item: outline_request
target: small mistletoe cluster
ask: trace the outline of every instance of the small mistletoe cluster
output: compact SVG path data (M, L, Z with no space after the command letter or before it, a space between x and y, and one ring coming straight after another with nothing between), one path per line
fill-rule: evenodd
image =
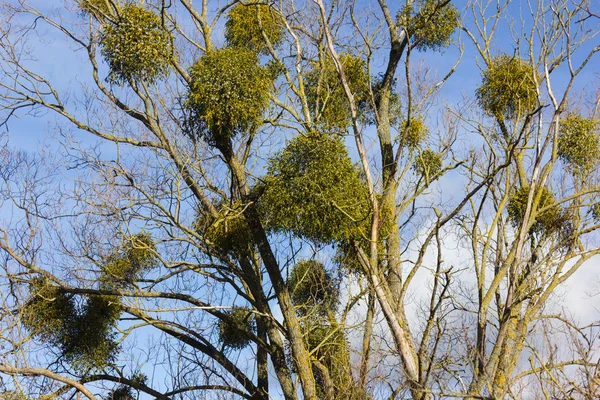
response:
M497 118L514 120L534 110L538 104L536 84L540 79L534 67L529 63L516 56L501 55L493 59L484 72L481 86L477 89L476 94L479 104L488 116Z
M101 281L108 286L133 284L146 272L157 266L157 262L154 242L148 233L143 232L132 236L126 240L121 249L108 257L107 262L102 266L103 274Z
M117 297L96 295L77 296L66 292L45 279L33 280L30 287L30 297L22 309L22 322L27 329L40 339L59 348L65 359L72 364L74 368L81 370L87 370L91 368L99 369L114 361L118 348L113 331L121 313L120 301Z
M164 27L159 16L151 11L131 3L119 8L118 13L113 22L109 22L104 26L100 36L101 53L109 65L110 71L108 78L110 82L120 85L130 82L139 81L154 83L160 79L166 77L169 71L171 63L175 56L173 37Z
M558 232L566 226L569 222L569 215L556 204L555 196L548 187L537 189L533 196L533 200L530 215L534 218L528 233L548 235ZM524 185L517 190L509 199L507 210L509 219L515 227L519 227L523 224L530 192L530 185Z
M192 81L185 106L191 113L196 123L192 124L199 130L198 134L213 146L226 146L230 139L240 132L254 131L262 124L264 111L268 108L273 82L272 75L267 68L259 65L257 53L241 48L224 48L206 53L190 70Z
M323 134L313 133L306 136L299 136L290 141L281 153L277 154L269 163L268 173L263 184L265 190L259 200L259 205L264 214L267 225L271 230L279 232L291 232L297 236L319 243L332 243L359 236L361 223L369 217L371 213L368 190L365 183L352 163L342 139Z
M112 16L115 12L118 6L119 2L118 0L79 0L78 3L81 10L86 13L90 14L94 16L99 20L104 20L104 16Z
M427 182L432 181L438 174L442 168L442 155L430 149L425 149L417 154L413 163L413 169L418 176L422 178Z
M224 205L222 206L217 219L208 218L203 215L199 215L196 219L195 226L197 231L204 236L208 244L214 246L216 250L228 255L247 255L251 250L253 241L251 232L242 213L244 208L238 203L231 205Z
M336 281L326 269L322 263L312 260L303 260L294 265L287 283L289 289L292 297L292 300L300 314L305 315L316 315L325 316L330 312L335 312L339 299L339 291Z
M414 116L409 120L403 120L401 124L401 134L400 139L402 144L406 147L411 148L415 148L427 138L429 131L427 126L421 116Z
M313 64L313 69L306 74L306 91L308 103L317 123L326 131L343 132L347 129L351 122L350 104L346 94L341 84L338 72L333 61L329 55L323 55L321 59ZM369 94L369 77L366 62L360 58L344 52L339 58L351 91L357 104L368 104Z
M227 312L228 319L220 319L218 323L218 330L219 340L227 347L238 350L247 347L251 341L248 333L256 333L256 324L254 315L247 307L235 307Z
M569 167L572 172L577 176L584 177L594 170L600 159L600 138L598 134L598 122L599 121L572 114L560 121L559 126L558 149L558 155Z
M244 48L259 54L268 54L269 50L268 44L275 48L281 43L284 37L285 19L275 9L267 4L253 4L249 5L237 4L228 12L228 19L225 26L225 36L227 43L230 47Z
M400 28L405 30L410 41L411 46L423 52L428 49L435 50L439 50L448 47L451 42L451 37L453 33L459 26L459 11L450 3L444 5L442 1L438 0L418 0L409 3L400 10L397 15L397 23Z
M307 320L304 325L304 336L307 348L311 353L313 357L326 367L329 373L331 381L334 385L335 399L352 400L363 400L367 398L356 396L361 392L355 388L351 379L349 346L346 334L341 326L334 322L325 322L317 320ZM317 385L317 389L321 398L326 398L326 387L325 378L319 368L313 366L313 371Z

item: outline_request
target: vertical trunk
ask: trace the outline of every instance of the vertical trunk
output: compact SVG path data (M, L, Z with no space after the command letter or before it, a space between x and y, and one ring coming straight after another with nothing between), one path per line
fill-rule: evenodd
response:
M278 300L283 317L293 358L297 368L305 400L317 400L315 379L312 370L310 355L304 343L302 331L290 295L280 271L278 263L272 251L265 231L260 220L259 214L254 203L250 202L244 210L243 214L247 223L266 269ZM243 167L233 153L231 143L221 143L218 147L225 159L232 174L234 184L243 199L247 199L250 192Z
M375 297L373 292L371 289L368 295L368 305L365 323L365 329L363 335L362 347L361 362L358 384L359 388L365 392L366 392L366 386L369 369L371 347L370 347L373 329L373 323L375 304Z
M257 379L258 395L256 396L256 400L268 400L269 398L268 366L268 354L267 350L258 345L256 357L257 369ZM259 317L257 320L257 336L267 343L267 332L263 317Z
M396 212L396 197L397 187L396 174L397 170L392 137L389 111L392 88L395 72L407 42L393 39L388 63L382 84L379 92L376 106L377 118L377 133L379 141L382 161L382 176L383 190L380 210L380 237L388 242L385 258L387 262L386 283L379 277L377 265L372 266L371 281L375 289L376 296L392 332L395 344L402 361L405 374L410 383L413 399L424 399L419 379L418 358L410 332L404 310L401 297L402 289L402 274L400 258L400 238L398 230L398 218Z
M270 346L270 350L259 348L257 352L258 384L259 389L264 386L268 391L268 360L263 361L263 357L267 357L268 353L270 354L274 369L283 393L285 400L296 400L297 397L286 360L283 341L278 328L270 317L261 317L257 319L257 333L260 338L264 340L268 337ZM258 311L266 315L272 315L267 299L262 289L261 281L248 259L242 257L240 264L244 273L244 277L255 300Z

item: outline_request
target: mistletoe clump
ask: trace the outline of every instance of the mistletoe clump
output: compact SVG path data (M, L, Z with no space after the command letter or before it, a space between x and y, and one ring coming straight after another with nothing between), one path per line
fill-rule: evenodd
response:
M132 387L125 385L120 385L115 389L108 393L107 400L136 400L137 398L134 393Z
M120 302L118 297L94 295L76 297L53 285L45 279L37 279L31 282L30 290L31 294L22 311L23 315L22 321L25 327L41 340L59 348L64 358L77 369L84 370L91 368L100 369L114 360L118 349L115 339L114 328L121 314ZM78 304L77 300L81 300L83 304Z
M106 282L132 284L142 277L144 272L151 270L157 266L157 261L154 241L148 233L143 232L135 235L126 240L121 250L109 257L107 262L102 268L104 273L103 280Z
M302 314L309 314L313 312L325 315L329 312L334 312L339 300L339 290L333 277L326 271L325 267L322 263L312 260L304 260L294 265L287 283L289 289L294 303Z
M204 139L213 146L221 146L238 133L256 130L261 124L263 120L263 115L268 106L273 83L273 76L267 68L259 65L257 54L245 49L237 48L225 48L209 52L200 59L190 70L192 81L189 92L186 108L191 111Z
M538 188L534 194L530 215L535 219L530 229L529 233L540 233L549 234L559 231L566 224L568 217L556 203L555 196L549 188L544 187L540 189ZM523 224L530 191L530 185L525 185L520 188L510 197L507 208L509 219L516 228Z
M108 78L110 82L121 85L131 81L142 81L153 83L167 75L175 53L172 35L164 29L159 16L153 12L140 6L129 3L120 9L116 21L105 26L100 37L101 53L109 65L110 71Z
M484 72L481 86L477 89L476 94L479 104L487 115L500 119L515 119L534 110L538 104L536 82L540 79L538 73L531 64L516 56L502 55L493 59Z
M97 16L109 15L113 15L115 10L114 6L111 2L111 0L79 0L78 4L81 10L92 15Z
M220 342L227 347L234 349L242 349L249 345L251 341L248 333L255 333L256 329L256 325L254 315L247 307L235 307L227 313L229 320L223 319L219 320L218 325L218 332Z
M396 83L396 79L393 80L388 93L383 94L384 74L381 73L372 78L371 88L373 96L373 101L368 101L368 99L365 95L358 104L361 119L368 124L373 125L377 123L376 111L374 105L380 104L383 95L387 96L389 120L390 125L399 128L399 126L402 121L402 109L400 97L395 88Z
M570 169L577 175L584 176L593 170L597 165L600 158L600 139L597 128L598 121L572 114L568 116L559 123L558 152L558 156L569 165Z
M590 206L590 210L591 214L595 221L600 222L600 202L596 202Z
M428 49L437 50L448 47L451 42L451 37L453 33L459 26L459 13L455 6L450 3L443 5L441 0L419 0L414 2L411 2L402 8L397 15L397 21L399 26L405 30L410 40L411 45L418 50L424 51Z
M429 133L428 128L422 118L423 117L418 116L416 117L412 117L410 121L406 120L402 121L401 130L401 141L406 147L411 148L415 148L426 139Z
M259 200L268 228L278 232L290 232L300 237L319 243L331 243L358 236L361 223L371 214L368 189L350 159L342 138L313 133L306 136L299 136L290 141L283 151L270 160L267 175L264 179L264 191Z
M60 288L51 284L45 279L34 279L30 284L30 297L23 307L23 314L22 321L24 325L38 336L42 340L51 342L55 339L67 334L65 330L67 324L76 318L76 308L73 296L68 294Z
M243 215L243 207L238 203L228 206L223 206L220 211L217 219L207 219L203 216L196 219L196 228L206 239L209 244L215 246L216 249L226 254L236 255L247 254L251 251L253 240L252 233L249 228Z
M330 57L325 57L314 63L314 68L306 74L306 92L309 106L317 121L327 130L340 131L346 130L351 122L350 104L341 83L339 75L334 63ZM360 58L344 52L339 58L351 91L357 104L363 104L367 102L369 97L369 76L366 62Z
M268 46L265 37L274 48L284 39L284 32L285 22L283 18L280 14L267 4L257 4L247 5L239 4L231 8L228 14L228 19L225 26L225 37L229 45L233 47L245 48L257 53L266 54L269 52Z
M110 0L79 0L78 4L80 8L83 12L88 13L96 17L101 17L105 15L113 15L115 10L113 5Z
M441 171L442 165L442 155L430 149L426 149L416 155L413 165L413 169L417 174L419 176L429 181L437 175Z
M309 320L304 324L306 346L314 358L327 368L331 379L334 385L336 399L359 399L349 394L355 391L351 377L349 345L344 331L341 326L335 323L326 323L316 320ZM325 398L325 382L322 371L314 366L313 369L318 389L321 395L320 398Z

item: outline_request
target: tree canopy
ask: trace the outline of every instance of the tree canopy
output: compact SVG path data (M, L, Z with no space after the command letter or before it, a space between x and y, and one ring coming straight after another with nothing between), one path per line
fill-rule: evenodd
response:
M329 400L540 399L600 399L599 362L600 319L597 310L579 311L570 300L576 294L593 296L600 250L600 61L600 7L592 0L454 0L352 1L78 0L74 1L0 0L0 390L4 399L169 399Z

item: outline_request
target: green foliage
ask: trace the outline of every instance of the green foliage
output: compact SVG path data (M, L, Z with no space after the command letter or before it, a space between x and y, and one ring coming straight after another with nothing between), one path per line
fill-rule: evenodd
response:
M115 8L112 3L114 2L118 4L120 2L117 0L78 0L78 4L80 8L83 12L88 13L98 18L99 17L101 18L105 15L113 15L115 11Z
M539 233L548 234L556 232L562 228L566 221L567 215L563 213L559 206L555 205L556 201L554 194L547 187L543 187L540 192L534 193L534 197L530 214L534 216L534 221L530 229L529 233ZM507 209L509 218L515 227L519 227L523 223L527 206L530 189L530 186L526 185L520 188L510 197Z
M476 96L479 104L488 116L499 118L515 119L534 110L538 104L536 81L539 81L539 76L533 66L529 63L516 56L501 55L493 59L487 69L483 73L482 85L476 91Z
M137 397L135 396L131 387L126 385L119 385L117 388L109 392L105 400L136 400Z
M437 153L430 149L426 149L416 155L413 165L413 169L419 176L424 178L426 181L430 181L441 171L442 165L442 159L441 154Z
M368 93L363 96L358 103L360 118L367 124L373 125L377 123L375 110L373 106L380 103L381 99L384 73L382 73L372 78L372 83L373 101L370 101L368 97ZM388 103L388 109L391 127L401 128L402 114L402 109L399 95L395 89L396 80L395 78L391 88Z
M237 255L246 255L250 252L253 245L253 238L250 230L242 213L243 209L241 204L238 203L231 206L223 206L220 211L218 219L209 221L202 217L197 218L196 223L196 229L203 234L209 244L214 245L216 249L226 254Z
M59 398L51 394L47 395L42 395L38 397L34 398L28 396L21 390L4 390L0 395L0 399L5 400L55 400Z
M80 8L83 12L88 13L98 18L101 18L105 15L113 15L115 10L110 0L79 0L78 4Z
M403 120L401 126L401 143L405 146L409 148L415 148L426 139L429 133L429 130L421 116L414 116L409 120Z
M325 130L338 131L345 131L351 123L350 104L341 83L337 70L333 61L330 57L322 57L319 63L314 63L313 69L306 74L306 93L309 106L316 120ZM357 104L368 102L369 97L369 77L366 62L358 57L347 53L341 53L340 59L348 84Z
M290 232L300 237L320 243L328 243L360 236L359 229L362 222L369 217L371 211L367 186L350 160L345 146L341 138L314 133L307 136L298 136L288 143L283 151L270 160L267 175L264 179L264 192L259 200L269 228L279 232Z
M131 81L141 80L152 84L169 73L170 64L175 55L173 36L162 26L160 17L151 11L136 5L129 3L120 9L116 23L106 24L100 36L101 53L109 65L110 71L108 78L110 82L121 85Z
M597 166L600 159L600 139L597 129L598 121L572 114L563 119L559 124L558 151L558 156L568 164L573 173L579 176L584 176L590 173Z
M451 42L451 37L453 33L459 26L459 11L450 3L443 5L441 0L417 0L406 5L398 12L397 17L398 24L401 28L405 29L409 37L411 45L418 50L424 51L428 49L437 50L448 47Z
M256 4L248 5L238 4L230 9L225 27L225 37L229 46L244 48L257 53L268 54L269 50L264 37L265 35L274 48L284 39L284 32L285 22L283 18L280 14L267 4Z
M308 315L314 313L325 316L330 312L335 312L339 299L339 289L333 277L325 270L325 266L321 263L313 260L305 260L299 262L293 266L287 285L291 293L292 299L299 312L303 315Z
M227 347L234 349L242 349L246 347L250 344L251 340L248 333L256 333L256 326L254 314L247 307L234 307L233 309L227 312L227 314L231 320L230 321L223 319L219 320L218 325L219 340Z
M126 384L121 384L114 389L108 392L107 397L106 395L105 400L138 400L138 395L134 393L134 389ZM147 380L147 376L139 372L135 372L130 378L131 381L137 384L146 384Z
M57 335L63 331L65 327L63 321L73 321L76 317L76 306L72 295L66 293L58 287L50 284L46 279L34 279L30 285L30 290L31 296L24 306L23 311L22 321L25 326L36 334L42 341L53 342Z
M270 95L273 85L272 73L265 67L259 66L257 54L241 48L225 48L210 52L203 56L190 70L192 81L185 107L192 112L195 127L209 144L216 146L222 145L239 132L254 131L263 123L263 115L269 104Z
M157 266L157 259L155 253L155 245L149 233L142 232L132 236L125 242L121 250L109 257L108 262L103 267L103 271L104 275L103 280L107 283L114 283L131 284L136 282L143 274Z
M80 296L84 304L77 304L77 297L62 290L44 279L33 280L30 288L31 296L22 309L22 321L25 327L41 340L59 348L65 359L77 369L101 368L114 360L118 348L114 339L113 329L117 322L121 312L119 299L112 296L102 296L96 295Z
M337 323L327 324L316 321L309 321L305 326L305 337L306 345L312 356L324 365L327 369L334 384L336 399L349 399L348 394L353 391L350 367L350 355L348 342L344 330ZM322 398L324 397L324 382L322 373L318 368L313 367L316 382Z
M340 242L336 247L336 252L334 256L332 261L344 270L350 273L361 275L364 273L363 268L360 262L358 254L354 248L351 243L345 242Z
M590 210L593 218L598 222L600 222L600 202L598 202L591 205Z

